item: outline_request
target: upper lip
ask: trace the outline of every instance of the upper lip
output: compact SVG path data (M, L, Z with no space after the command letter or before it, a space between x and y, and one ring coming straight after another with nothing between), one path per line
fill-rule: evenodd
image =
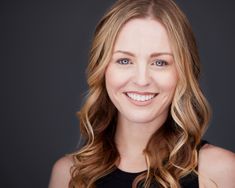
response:
M154 93L154 95L158 93L154 92L148 92L134 91L128 91L124 93L132 93L142 95L153 95Z

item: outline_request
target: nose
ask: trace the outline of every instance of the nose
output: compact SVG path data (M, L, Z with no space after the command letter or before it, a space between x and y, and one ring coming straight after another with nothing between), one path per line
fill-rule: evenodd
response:
M151 77L150 72L148 69L147 65L138 65L136 68L134 79L134 83L137 85L142 87L147 86L149 85L151 80L150 77Z

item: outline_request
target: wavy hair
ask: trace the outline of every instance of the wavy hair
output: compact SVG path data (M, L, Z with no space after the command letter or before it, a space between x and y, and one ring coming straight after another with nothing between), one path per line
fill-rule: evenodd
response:
M148 170L135 178L132 187L136 188L140 185L149 188L152 182L158 182L159 186L165 188L169 187L174 188L180 187L179 180L190 173L195 172L198 164L198 154L197 147L207 127L210 116L210 111L208 103L203 95L199 85L200 61L196 43L191 27L185 15L172 0L118 0L110 9L99 22L96 28L90 53L89 63L87 71L87 78L89 90L86 100L78 114L80 121L80 129L81 135L85 142L79 151L72 154L75 161L71 171L72 178L69 184L69 188L94 188L96 181L115 170L116 164L119 160L120 156L114 141L117 119L117 110L110 100L105 87L105 71L107 66L110 61L114 44L118 34L125 23L134 18L151 18L160 22L166 29L169 37L179 78L168 117L163 126L152 135L144 151L146 159Z

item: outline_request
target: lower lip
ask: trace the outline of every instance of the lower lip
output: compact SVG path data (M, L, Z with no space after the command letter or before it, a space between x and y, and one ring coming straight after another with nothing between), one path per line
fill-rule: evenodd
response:
M129 96L128 97L126 93L125 95L131 103L132 103L138 106L145 106L151 104L154 99L155 99L158 94L156 94L153 98L146 101L139 101L131 99Z

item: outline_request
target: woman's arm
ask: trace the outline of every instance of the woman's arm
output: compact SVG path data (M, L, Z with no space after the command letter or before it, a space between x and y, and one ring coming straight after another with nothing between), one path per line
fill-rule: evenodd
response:
M70 171L71 166L72 168L73 162L73 161L71 157L65 156L67 157L63 157L56 162L53 167L49 184L49 188L68 188L69 182L71 178Z

